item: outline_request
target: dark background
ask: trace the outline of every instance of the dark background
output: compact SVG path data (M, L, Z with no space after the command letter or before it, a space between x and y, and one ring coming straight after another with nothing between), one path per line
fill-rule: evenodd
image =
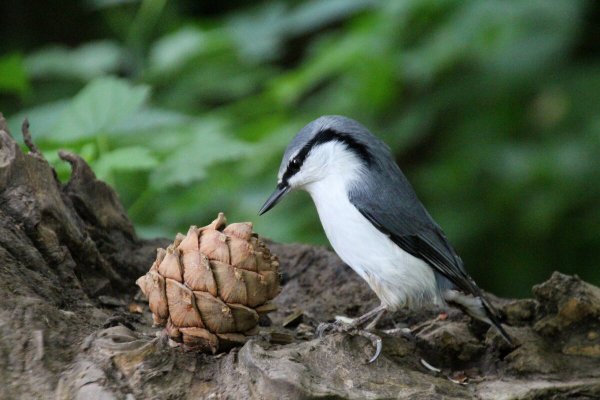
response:
M377 1L353 0L228 2L145 0L31 1L5 0L0 3L0 110L7 116L15 134L24 116L30 119L34 138L65 180L69 170L57 160L56 149L68 148L86 157L100 177L116 187L141 236L172 236L192 224L205 225L222 209L231 220L253 220L258 231L278 241L327 243L308 195L295 194L268 215L258 218L256 212L273 188L281 154L294 133L306 123L323 114L343 114L359 120L387 142L427 208L444 229L475 278L484 288L504 296L528 296L530 286L547 278L552 270L578 274L598 285L600 279L600 2L570 0L474 1Z

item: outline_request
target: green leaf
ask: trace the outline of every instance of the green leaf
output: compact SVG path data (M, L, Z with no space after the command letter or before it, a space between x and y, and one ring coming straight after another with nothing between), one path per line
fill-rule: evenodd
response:
M52 127L55 125L62 112L67 108L69 101L64 100L48 103L22 111L17 114L12 116L8 119L11 132L17 136L17 134L21 129L21 125L25 118L28 118L30 124L30 128L33 138L37 140L51 135L53 131Z
M150 52L149 61L149 68L155 73L166 73L177 69L183 66L188 61L199 54L205 49L206 39L204 33L199 29L192 27L185 27L160 39L154 44Z
M100 179L105 179L112 171L143 171L155 168L158 164L158 160L148 148L138 146L127 147L119 148L107 153L102 154L95 164L94 169Z
M139 0L87 0L86 2L90 8L95 9L105 9L121 7L125 5L131 4L135 4L139 2Z
M132 134L144 131L155 131L161 129L172 129L183 124L187 124L192 119L187 115L164 109L144 107L139 111L126 117L119 123L115 125L114 131L125 134Z
M188 185L205 177L207 167L219 162L235 160L239 159L246 155L251 153L252 149L251 145L232 138L225 134L223 124L218 121L205 121L197 124L188 132L189 140L184 147L178 149L170 155L160 167L155 170L151 177L151 185L157 188L161 188L179 185Z
M72 49L57 46L42 49L28 56L25 60L25 65L28 72L33 78L63 78L87 81L99 76L105 75L109 73L117 71L121 63L123 50L117 43L110 41L98 41L85 44L78 48Z
M373 8L377 5L377 1L373 0L329 0L327 1L314 0L301 3L290 13L286 22L287 29L295 34L302 34L308 32L313 31L333 22L345 19L357 13L369 8Z
M121 121L135 113L145 102L149 93L149 88L143 85L133 86L122 80L107 77L96 79L79 92L60 116L57 123L53 128L53 139L57 140L68 141L96 135L101 133L106 134L115 133L115 128Z
M226 27L242 57L251 62L257 62L269 60L277 57L281 51L286 38L302 35L321 28L333 22L342 20L376 4L374 0L331 0L327 1L313 0L302 3L298 6L290 8L283 2L272 2L237 15L227 21Z
M294 70L271 81L272 94L278 101L291 104L296 101L304 94L309 91L328 78L339 76L352 67L355 63L362 62L361 57L370 44L365 38L359 35L347 35L341 39L337 37L322 44L317 55L311 58L301 67Z
M14 93L22 96L29 88L29 81L23 65L23 57L19 54L11 54L1 57L0 58L0 92Z

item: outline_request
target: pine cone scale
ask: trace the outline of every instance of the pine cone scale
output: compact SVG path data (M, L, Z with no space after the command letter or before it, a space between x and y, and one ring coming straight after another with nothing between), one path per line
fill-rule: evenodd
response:
M195 297L193 293L189 288L170 278L166 278L166 294L170 318L175 326L180 327L205 327L195 303Z
M279 292L278 260L252 230L252 223L235 223L227 225L225 216L221 213L212 223L201 228L191 226L186 235L178 234L173 243L165 249L158 249L156 260L147 274L136 281L148 299L154 323L165 327L170 338L187 348L214 353L245 343L246 337L258 333L258 316L276 309L271 301Z

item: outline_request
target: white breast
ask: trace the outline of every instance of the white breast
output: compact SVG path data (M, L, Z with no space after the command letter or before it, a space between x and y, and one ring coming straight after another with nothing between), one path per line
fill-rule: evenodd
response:
M425 262L404 251L376 228L360 213L348 199L346 187L350 179L356 179L357 175L348 173L347 167L343 174L347 179L342 179L340 174L334 174L321 180L308 184L303 188L311 194L326 234L333 248L344 262L365 279L384 305L393 310L404 307L416 308L425 303L442 304L433 271Z

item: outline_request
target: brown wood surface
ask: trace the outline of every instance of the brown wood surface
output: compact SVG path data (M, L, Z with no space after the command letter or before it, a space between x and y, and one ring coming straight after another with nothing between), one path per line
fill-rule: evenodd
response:
M72 166L72 177L63 184L33 143L24 123L24 140L30 151L25 154L9 133L5 122L0 116L0 399L227 399L374 398L447 399L480 398L491 399L600 398L600 289L573 277L556 273L547 281L534 287L532 299L514 300L494 299L510 326L506 329L521 345L511 350L495 333L457 313L441 317L434 311L413 315L390 315L380 323L382 329L395 329L407 324L417 333L413 341L394 333L384 334L384 352L375 364L365 364L373 349L363 338L334 333L322 339L312 337L317 323L341 315L357 316L377 303L367 286L329 250L309 246L270 244L271 250L280 257L284 288L276 301L280 310L261 320L261 333L240 348L214 356L184 352L170 345L163 331L152 327L149 311L134 282L150 268L157 247L169 244L169 239L139 240L113 189L97 179L87 164L75 154L61 151L60 157ZM284 328L281 323L293 313L299 314ZM200 226L207 221L189 221Z

